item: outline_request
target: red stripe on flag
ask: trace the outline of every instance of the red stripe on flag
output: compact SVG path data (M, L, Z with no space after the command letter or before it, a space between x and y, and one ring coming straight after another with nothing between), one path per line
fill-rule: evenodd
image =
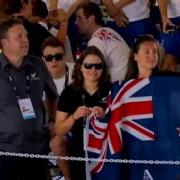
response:
M134 123L133 123L130 121L126 121L122 123L125 124L130 127L134 129L142 134L143 134L152 139L155 139L155 137L154 133L152 133L148 131L147 131L144 129L138 126Z
M138 115L149 114L153 112L153 106L152 101L144 101L140 102L136 101L138 102L129 102L121 105L121 112L123 112L122 116L120 117L123 117L131 115Z
M122 88L122 90L113 104L116 104L114 103L119 102L123 95L130 89L134 86L141 81L143 80L141 79L136 79L134 80L128 84L127 85L125 84Z
M89 138L88 147L95 149L101 150L102 148L104 138L99 139L93 135L91 134L90 133Z

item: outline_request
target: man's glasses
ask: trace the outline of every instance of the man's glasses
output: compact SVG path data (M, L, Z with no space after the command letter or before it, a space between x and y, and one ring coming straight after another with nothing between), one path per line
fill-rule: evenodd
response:
M63 60L63 54L62 53L58 53L54 55L49 55L43 56L47 62L49 62L53 61L53 59L57 61L59 61Z
M103 63L85 63L83 64L84 68L88 69L92 69L93 67L97 70L99 70L103 69L104 65Z

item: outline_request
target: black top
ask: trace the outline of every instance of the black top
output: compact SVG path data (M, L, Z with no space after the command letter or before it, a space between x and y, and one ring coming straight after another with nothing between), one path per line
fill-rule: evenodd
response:
M42 111L43 107L42 98L44 90L47 94L48 98L52 99L56 99L56 88L51 77L46 68L42 60L39 59L32 56L26 56L22 64L18 69L11 65L6 57L2 54L0 54L0 149L12 152L42 153L43 153L44 147L46 140L45 133L46 135L47 130L44 126L45 121L44 116ZM29 96L31 100L36 116L37 117L27 120L23 120L23 119L18 102L17 93L13 89L13 84L15 84L20 99ZM29 78L29 92L27 89L27 82L26 78L28 72ZM12 83L9 78L10 75L13 79L13 83Z
M107 97L109 91L109 87L108 86L100 89L97 91L92 95L88 94L84 89L78 89L72 87L72 86L68 86L62 93L59 99L58 107L58 111L61 111L66 112L70 114L73 114L78 107L84 105L88 107L100 106L104 108L106 103ZM85 157L84 151L83 148L83 119L78 119L75 123L71 130L71 136L69 148L69 152L71 156ZM71 162L71 168L72 178L75 179L85 179L85 167L84 162Z

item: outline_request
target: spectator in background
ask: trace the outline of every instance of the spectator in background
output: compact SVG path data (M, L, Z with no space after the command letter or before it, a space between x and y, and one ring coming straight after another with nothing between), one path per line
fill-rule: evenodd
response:
M54 20L54 17L51 16L51 13L49 14L47 6L45 2L41 0L36 0L34 1L33 2L32 15L30 19L32 23L38 23L48 30L53 36L57 36L58 32L58 29L51 24L51 19ZM66 34L66 38L64 43L63 43L65 47L65 53L64 57L65 61L72 62L74 62L74 59L73 59L71 47L68 36ZM61 22L68 20L67 14L62 10L58 9L56 9L56 13L58 14L59 18L57 16L56 19L58 18ZM62 25L60 22L60 26ZM41 10L41 11L39 10L40 8Z
M23 22L24 27L25 27L28 32L28 37L30 46L29 47L29 53L40 57L41 53L40 52L40 47L44 39L51 35L50 34L50 33L41 26L37 24L32 24L29 20L32 14L32 4L31 0L22 0L24 1L18 0L2 0L1 7L0 7L4 13L4 14L18 18L20 18Z
M180 23L180 3L179 1L169 0L157 0L160 10L161 14L162 26L162 32L160 40L165 49L165 59L163 67L164 70L167 70L176 71L177 64L180 63L178 60L179 57L180 59L180 29L179 31Z
M103 117L106 102L106 98L108 94L110 85L110 78L107 71L103 55L96 47L88 47L81 55L75 66L73 74L73 83L63 91L59 99L57 111L56 116L56 122L55 126L56 130L56 134L62 138L66 135L67 142L68 152L70 156L81 157L86 157L83 148L83 127L84 119L91 113L95 113L99 117ZM71 177L68 177L72 180L86 180L85 171L85 162L79 161L70 161L70 171ZM68 136L69 132L71 135Z
M149 0L150 8L150 17L152 24L152 33L155 38L155 39L159 40L159 38L161 31L161 17L158 5L157 4L156 0Z
M135 40L132 46L129 58L128 67L128 68L125 80L140 78L144 78L149 77L153 75L157 75L157 74L159 71L161 62L160 61L160 52L157 41L152 37L154 36L146 35L141 35L143 36L138 36Z
M28 32L28 37L30 45L29 48L29 53L33 55L35 55L41 57L41 45L44 40L45 39L51 35L45 28L40 25L36 23L32 23L29 21L31 16L32 16L32 5L33 1L29 0L22 0L24 1L18 0L2 0L1 3L0 2L2 12L6 15L12 16L15 18L20 18L23 22L24 27L25 27ZM67 22L63 21L63 26L59 27L57 38L64 43L65 36L67 31Z
M127 65L129 53L129 49L130 50L128 46L121 36L112 29L111 28L103 27L101 26L103 25L102 14L99 7L95 3L89 2L90 3L80 5L77 10L76 13L76 23L79 33L80 33L90 39L88 42L88 46L96 46L101 52L104 55L108 70L111 76L112 83L113 82L119 80L123 80L125 76L127 69Z
M48 152L47 146L49 141L46 124L46 120L43 113L44 106L42 101L43 91L45 91L47 95L47 102L52 105L49 108L49 118L54 118L54 114L53 111L56 103L56 89L52 79L45 65L41 59L28 55L29 43L26 31L21 21L17 19L10 19L0 24L0 43L2 48L2 52L0 55L0 95L0 132L1 136L0 141L0 150L15 153L44 154ZM46 180L48 177L48 161L45 159L11 157L1 156L0 161L0 179L5 180L39 180L41 179Z
M103 3L106 7L110 15L114 21L109 21L107 22L107 26L109 26L116 30L125 40L130 47L131 47L132 44L135 38L139 35L147 34L151 34L152 32L152 23L150 17L150 11L149 0L103 0Z
M39 0L33 0L32 3L32 16L30 17L30 21L34 23L40 23L42 21L43 23L43 20L45 24L47 24L46 22L48 18L48 9L46 3L43 2L45 1Z
M84 2L87 2L88 0L52 0L44 0L46 3L48 7L48 9L55 9L59 8L65 10L63 11L67 12L69 20L68 27L68 35L70 42L74 59L77 60L79 56L81 51L85 49L87 46L87 40L78 33L77 28L75 25L75 12L78 5Z

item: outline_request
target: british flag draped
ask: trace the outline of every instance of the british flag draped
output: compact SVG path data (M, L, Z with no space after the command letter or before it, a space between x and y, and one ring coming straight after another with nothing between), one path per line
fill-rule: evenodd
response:
M180 160L180 81L179 77L155 77L145 79L131 80L122 84L116 83L113 84L108 98L106 113L106 117L103 119L97 119L94 115L90 119L86 136L87 142L87 153L88 157L107 159L122 159L145 160L163 160L167 161L174 160ZM138 180L142 179L175 179L180 178L180 166L165 165L135 164L124 164L104 162L93 162L88 162L88 171L90 172L92 179L100 180L103 179L113 180L126 179Z

